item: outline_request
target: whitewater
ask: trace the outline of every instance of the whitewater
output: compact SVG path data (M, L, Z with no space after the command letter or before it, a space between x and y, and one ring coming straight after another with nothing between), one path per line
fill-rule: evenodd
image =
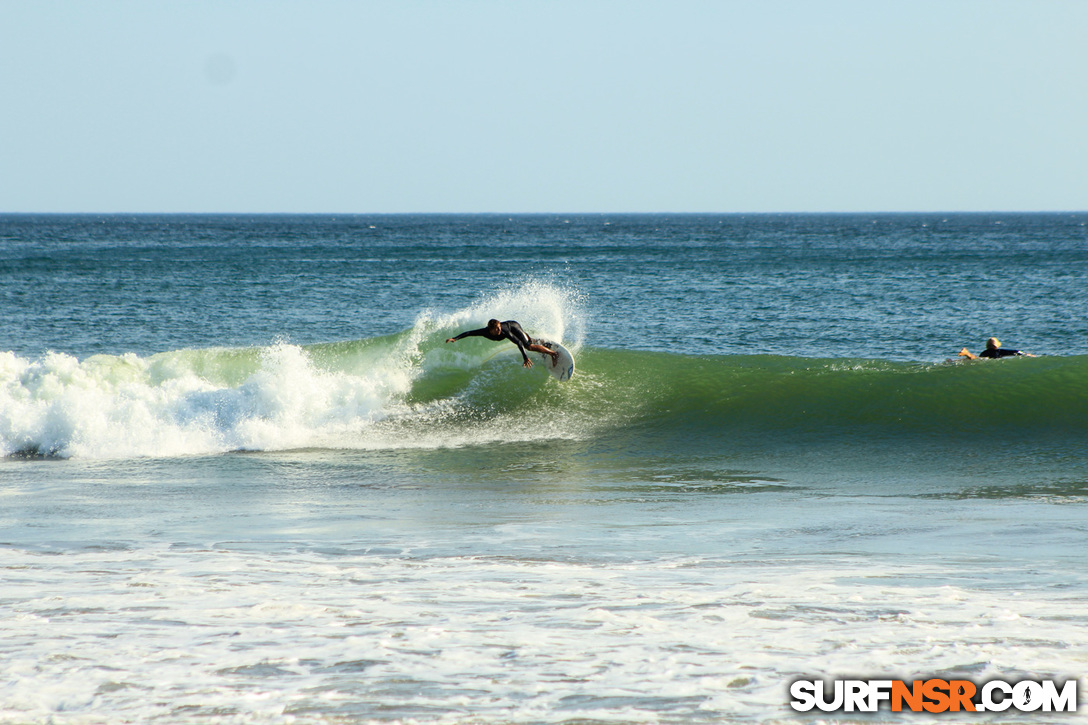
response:
M471 342L454 349L440 344L451 330L484 326L490 309L518 315L542 335L570 340L577 351L579 337L567 337L567 317L577 324L576 302L562 291L537 283L517 294L503 293L444 317L424 311L411 329L383 338L302 347L283 342L260 348L179 350L151 355L93 355L81 361L72 355L50 352L32 361L9 352L0 354L0 451L3 455L96 458L195 455L247 450L282 450L319 447L368 447L391 445L372 424L385 420L432 419L457 402L453 399L430 400L422 390L435 378L463 377L478 371L501 351ZM414 445L439 445L432 435L415 439Z
M1088 218L1083 214L951 215L585 216L0 216L0 579L0 723L811 723L788 705L791 681L833 677L1079 680L1088 666L1084 537L1088 527L1088 284ZM494 318L518 320L531 335L564 341L579 361L574 379L560 384L539 368L525 370L513 344L444 339ZM955 356L963 346L977 352L991 334L1037 357L968 362ZM1008 712L971 721L1067 722L1077 714ZM883 710L867 722L914 722L918 717ZM857 714L821 713L822 722L858 722Z

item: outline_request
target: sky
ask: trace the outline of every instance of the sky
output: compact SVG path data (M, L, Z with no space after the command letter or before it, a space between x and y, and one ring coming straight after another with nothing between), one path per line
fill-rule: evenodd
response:
M1088 0L157 0L0 0L0 212L443 213L986 211L1067 211L1088 209Z

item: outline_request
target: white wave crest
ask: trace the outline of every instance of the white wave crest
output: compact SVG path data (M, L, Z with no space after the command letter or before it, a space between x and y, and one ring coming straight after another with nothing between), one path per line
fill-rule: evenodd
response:
M0 354L0 445L5 456L17 453L87 458L196 455L243 449L273 450L317 445L322 438L357 430L385 415L388 402L411 386L411 371L378 364L359 374L319 370L301 347L280 343L253 353L253 370L240 385L224 384L211 375L197 373L186 350L145 358L130 354L118 357L97 356L81 361L66 354L50 353L33 362L8 353Z

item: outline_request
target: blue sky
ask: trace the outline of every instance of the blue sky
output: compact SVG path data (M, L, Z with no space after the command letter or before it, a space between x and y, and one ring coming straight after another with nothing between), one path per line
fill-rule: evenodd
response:
M0 0L0 212L674 212L1088 210L1088 0L616 0L536 0L238 1Z

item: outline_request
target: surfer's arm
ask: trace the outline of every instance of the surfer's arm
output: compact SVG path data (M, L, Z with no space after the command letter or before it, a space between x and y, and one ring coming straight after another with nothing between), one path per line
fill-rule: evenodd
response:
M958 353L958 357L965 357L971 360L978 359L979 356L972 353L965 347Z
M504 336L516 345L523 356L523 367L532 367L533 363L527 354L527 348L532 348L532 340L516 322L511 321L503 324Z
M509 339L517 346L523 357L523 367L532 367L533 363L527 354L526 348L522 341L516 336L511 336Z
M454 342L463 338L473 336L486 336L487 328L479 328L481 329L472 330L464 332L456 336L447 339L446 343Z

